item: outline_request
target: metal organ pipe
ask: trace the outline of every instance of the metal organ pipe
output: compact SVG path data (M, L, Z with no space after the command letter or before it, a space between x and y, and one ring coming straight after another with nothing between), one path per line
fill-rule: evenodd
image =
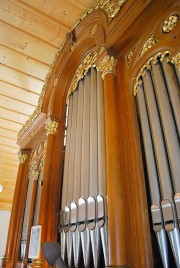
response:
M82 259L85 267L100 267L98 263L101 263L100 256L104 254L104 259L107 264L107 237L106 228L107 224L106 205L106 177L105 154L105 134L104 117L103 94L103 84L101 76L97 73L95 69L91 69L82 81L80 81L77 90L71 95L69 105L69 111L64 169L64 173L62 195L60 218L61 244L63 253L62 254L63 260L67 259L65 251L67 252L68 266L74 265L76 267L81 267Z
M180 170L180 146L179 141L180 115L179 111L180 107L179 92L178 93L179 87L176 72L171 63L157 61L151 62L149 68L142 77L139 78L139 81L137 93L137 105L139 112L139 118L143 139L143 144L145 153L147 170L151 196L151 200L154 205L151 208L154 229L156 232L161 252L164 267L169 267L168 260L168 250L166 240L164 233L164 227L167 232L169 237L172 250L177 267L180 268L180 237L179 226L180 182L179 178ZM159 236L161 232L164 236ZM162 218L161 215L161 207L162 209ZM161 203L159 202L161 197Z

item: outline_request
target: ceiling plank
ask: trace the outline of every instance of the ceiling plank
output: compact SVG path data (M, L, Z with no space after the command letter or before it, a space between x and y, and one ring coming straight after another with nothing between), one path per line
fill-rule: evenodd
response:
M1 21L0 22L0 43L4 45L20 52L26 55L28 55L41 61L47 64L51 64L53 60L54 56L57 51L57 49L45 43L39 39L31 36L28 34L19 30L16 28L14 28L7 24ZM11 31L11 34L7 34L10 33Z
M0 143L1 145L5 145L10 147L18 149L20 147L16 144L16 140L11 139L7 137L4 137L0 136Z
M1 167L5 170L7 170L12 171L17 173L18 169L18 165L14 166L16 165L12 165L8 163L9 164L5 163L1 163L0 161L0 167Z
M50 18L44 14L41 13L26 5L14 0L14 1L1 0L0 13L0 18L4 21L37 37L57 47L59 47L65 37L66 33L66 32L70 30L70 28Z
M17 175L17 171L14 171L2 169L0 172L0 182L2 178L5 178L8 182L10 185L12 182L12 181L16 180Z
M5 137L7 137L16 141L17 141L17 132L5 129L0 127L0 136Z
M0 159L3 164L5 161L5 160L9 161L7 160L14 161L12 162L19 165L18 156L17 154L5 152L4 151L0 151Z
M17 168L19 165L18 159L16 162L16 160L12 160L7 158L2 158L0 155L0 165L7 165L8 166L9 165L13 168Z
M0 200L0 210L11 211L12 209L12 202L1 202Z
M5 152L15 154L19 153L17 152L20 150L13 147L8 146L0 144L0 152Z
M33 112L35 110L35 106L30 105L13 99L2 95L1 93L0 95L0 106L4 108L9 107L10 107L11 110L21 113L21 114L30 116Z
M14 121L16 123L20 123L24 124L25 121L28 120L29 116L22 114L19 113L6 108L6 109L2 107L0 107L0 118L7 119Z
M74 1L69 2L68 0L60 0L62 1L56 0L49 0L43 1L45 0L38 0L34 1L30 0L22 0L21 2L25 3L31 6L35 9L42 12L43 13L64 24L70 28L71 28L77 19L81 14L83 9L79 6L77 7Z
M28 76L28 75L18 71L10 68L6 66L1 64L0 67L0 80L5 81L7 81L12 84L17 85L17 86L31 91L38 94L41 92L44 82L35 78Z
M37 104L37 101L39 97L40 96L34 93L28 91L18 87L11 84L6 83L2 81L0 81L0 94L5 96L10 97L16 100L21 101L25 103L29 103L34 106L38 105Z
M28 74L29 75L42 80L45 80L45 78L49 70L49 65L46 64L38 61L36 59L32 58L10 48L0 44L0 51L1 49L0 58L0 62L5 65L12 68L17 69L17 70Z
M22 127L23 124L13 122L13 121L2 118L0 118L0 127L4 128L5 129L14 131L19 132L19 131Z

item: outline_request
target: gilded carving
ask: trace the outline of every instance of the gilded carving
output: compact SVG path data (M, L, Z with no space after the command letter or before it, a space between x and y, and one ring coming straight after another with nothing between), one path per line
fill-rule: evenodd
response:
M180 71L180 52L178 53L174 56L172 57L171 62L172 63L176 65L179 71Z
M96 0L96 1L92 3L88 9L83 12L76 22L73 27L73 29L77 27L81 21L95 10L100 9L104 10L107 14L109 20L113 19L118 13L119 12L121 8L127 0L112 0L106 1L108 0Z
M33 170L32 172L32 176L34 181L37 180L38 180L39 172L37 170Z
M156 44L156 39L155 41L154 32L144 45L140 55L140 57L148 50L153 46Z
M44 262L43 259L33 259L32 262L32 264L30 264L31 267L36 268L42 268L44 266Z
M73 78L69 88L66 101L68 102L68 100L70 96L76 89L78 85L78 83L88 72L90 68L95 67L95 62L97 59L98 53L97 51L93 51L88 54L79 66Z
M44 166L45 158L46 155L44 154L40 162L40 167Z
M109 73L114 73L112 74L116 75L116 70L117 60L112 56L107 55L98 63L97 67L97 71L100 71L102 73L102 77L104 80L104 76Z
M169 59L170 52L168 51L162 51L164 52L160 52L156 54L147 61L141 69L136 78L133 91L135 97L138 92L138 84L139 86L142 82L141 78L140 80L139 78L141 77L145 77L147 72L147 71L151 69L151 64L156 64L158 60L158 58L161 62L165 60L167 61L171 61Z
M97 24L96 24L94 25L93 26L91 30L90 34L93 35L96 33L98 25L97 27Z
M128 62L128 64L129 66L131 62L134 55L135 49L136 51L137 46L128 54L127 58Z
M178 15L171 15L168 19L164 21L162 28L162 32L165 34L171 32L176 26L179 20L179 19Z
M19 159L19 163L21 164L25 164L25 162L27 158L27 154L20 154L22 155L18 155Z
M45 128L47 131L47 135L51 134L54 135L55 135L57 130L58 124L58 122L54 121L48 121L50 122L46 123Z

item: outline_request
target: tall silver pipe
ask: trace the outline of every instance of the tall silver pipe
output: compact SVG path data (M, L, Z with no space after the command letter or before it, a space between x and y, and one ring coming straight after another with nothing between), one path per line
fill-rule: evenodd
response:
M174 194L171 181L171 177L168 160L166 152L166 148L163 135L160 117L159 116L159 112L157 108L157 105L154 90L154 85L151 79L150 72L148 71L146 76L143 79L146 99L152 135L158 170L160 187L163 199L161 203L162 207L163 216L165 224L165 229L169 232L167 233L173 232L176 227L175 223L176 219L176 213L174 203L172 197ZM175 258L177 255L175 252L175 248L172 246L172 248ZM179 267L179 260L176 259L177 266ZM169 236L170 240L172 236ZM176 243L178 244L178 239ZM173 245L172 240L171 245Z
M100 229L101 238L104 258L105 262L105 266L108 266L109 261L108 250L107 224L107 181L106 166L106 162L105 129L105 121L104 100L104 93L102 75L99 71L97 74L97 105L98 127L98 180L99 192L97 198L97 224Z
M179 138L180 136L180 86L177 78L176 75L174 67L171 63L168 63L165 61L162 62L163 71L165 76L165 81L166 79L168 93L170 97L170 100L172 105L174 117L176 122L176 126L178 130ZM168 103L169 108L170 107L170 103ZM163 84L165 87L164 83L163 81ZM162 78L163 80L163 77Z
M68 184L69 164L70 146L71 134L72 118L73 104L72 99L71 97L69 101L68 114L68 123L66 135L66 144L65 151L64 170L63 178L62 191L61 205L60 218L60 224L59 228L61 239L61 255L64 261L67 251L67 233L69 230L69 222L70 212L68 207L66 207L67 202Z
M81 193L81 197L78 201L78 223L79 221L78 229L80 232L82 246L83 254L83 258L85 267L88 267L90 262L90 235L89 231L86 227L87 211L87 200L89 191L89 187L90 165L90 85L91 83L90 74L88 73L85 78L84 83L84 99L83 118L82 139L82 143L81 176L81 187L80 185Z
M70 208L70 226L75 223L71 221L72 218L71 215L74 209L71 205L73 201L73 194L75 182L74 179L75 157L76 139L77 120L78 102L78 91L75 91L73 95L71 97L73 100L72 120L71 129L70 149L69 162L68 182L68 186L67 199L66 205L69 209ZM68 265L71 266L73 254L73 236L71 226L70 229L68 233L67 254L68 260Z
M98 236L99 231L96 225L96 198L98 194L98 154L97 147L98 149L97 132L97 78L96 71L95 69L91 69L91 93L90 114L90 171L89 192L89 197L87 203L88 207L87 211L88 229L90 230L91 244L93 253L94 267L96 268L98 263L98 248L99 240L98 242L99 234Z
M78 95L77 119L76 126L77 124L76 131L74 134L76 140L75 145L75 149L74 170L74 178L73 199L73 203L71 203L71 224L70 231L73 232L73 243L74 263L75 267L77 267L79 262L79 258L81 253L80 250L80 234L77 227L78 217L78 211L77 213L78 207L78 201L81 194L80 190L81 184L81 171L82 151L82 136L83 116L83 98L84 94L83 81L80 81L79 84L77 91Z
M162 70L160 64L159 63L152 65L152 73L154 84L155 91L159 107L160 114L165 140L170 167L172 180L173 181L174 189L175 193L180 193L180 182L179 178L180 170L180 146L175 125L169 99L168 96L165 82L163 76ZM169 214L172 208L172 215L174 228L172 229L167 226L168 230L170 230L169 235L177 267L180 267L180 242L179 225L178 221L175 207L173 201L170 208L170 200L168 201L163 201L165 216L169 221Z
M138 86L137 102L139 114L141 128L143 140L145 154L149 185L151 200L152 204L151 209L152 218L153 222L153 228L156 234L163 264L164 267L167 268L169 267L169 263L168 250L167 240L164 228L164 226L162 218L162 213L160 203L161 197L159 188L157 170L154 155L152 140L151 136L148 116L146 106L142 84Z

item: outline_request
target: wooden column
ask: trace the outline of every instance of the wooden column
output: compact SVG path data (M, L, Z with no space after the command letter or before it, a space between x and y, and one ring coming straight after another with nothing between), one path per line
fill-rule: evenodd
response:
M9 226L8 237L7 239L6 252L2 261L2 267L10 268L14 267L16 248L18 241L17 241L19 233L19 226L22 216L22 211L24 192L26 189L27 172L28 168L29 153L26 151L21 150L21 155L19 155L19 162L20 162L18 170L17 178L14 195L12 207L11 216Z
M121 177L120 164L119 136L119 131L117 110L116 95L115 77L116 73L116 61L114 58L107 55L103 59L97 66L98 71L102 71L102 76L104 80L104 89L105 111L106 140L107 170L107 182L108 204L108 231L109 253L109 267L127 267L126 254L125 231L125 221L124 204L125 202L124 197L124 193L123 178Z
M33 180L32 192L30 204L30 209L28 219L27 231L26 244L25 256L23 260L24 266L25 267L27 267L28 259L28 255L30 240L31 228L33 224L34 212L36 197L37 183L39 175L39 174L38 170L34 169L32 172Z
M41 243L47 241L48 223L48 221L51 221L48 214L48 208L50 192L51 185L52 169L53 163L53 159L55 140L55 135L57 130L58 124L58 122L48 119L45 127L47 131L48 138L47 139L46 156L45 160L43 176L41 197L39 214L38 219L38 225L42 225L41 242ZM31 267L37 268L44 267L44 262L43 257L41 251L38 258L33 260Z

